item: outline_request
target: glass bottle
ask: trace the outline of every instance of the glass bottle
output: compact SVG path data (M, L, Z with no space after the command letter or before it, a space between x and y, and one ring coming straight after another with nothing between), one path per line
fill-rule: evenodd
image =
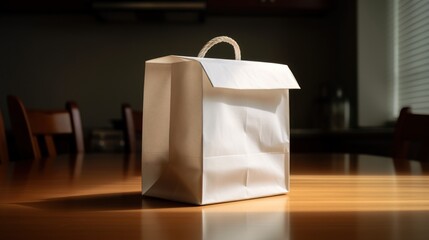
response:
M345 96L344 98L343 92L341 88L337 88L335 95L331 102L331 118L330 125L332 130L344 130L349 128L350 116L350 105L348 100Z

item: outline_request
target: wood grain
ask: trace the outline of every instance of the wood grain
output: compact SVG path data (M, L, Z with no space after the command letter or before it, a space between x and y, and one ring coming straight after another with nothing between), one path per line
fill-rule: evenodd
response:
M82 239L253 239L428 239L429 235L429 177L422 162L409 161L405 172L398 168L392 159L367 155L329 154L293 154L291 158L291 192L285 195L204 206L195 206L162 200L141 197L140 157L135 155L94 154L75 157L58 157L39 162L19 162L0 165L0 239L39 239L43 238Z

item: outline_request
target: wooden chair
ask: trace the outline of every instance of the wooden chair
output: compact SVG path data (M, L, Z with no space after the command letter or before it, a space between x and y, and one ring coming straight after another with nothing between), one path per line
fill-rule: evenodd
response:
M401 109L400 114L395 127L394 135L393 156L395 160L403 160L409 158L420 160L429 160L429 115L415 114L411 113L411 108L407 107Z
M69 136L68 149L71 153L84 153L84 143L80 112L77 106L74 102L66 102L66 110L55 110L51 111L43 110L33 110L27 109L19 98L15 96L8 96L7 98L12 130L15 137L17 148L22 158L31 159L39 159L45 156L52 157L57 155L56 145L54 141L54 137L60 137Z
M122 106L122 113L124 137L125 148L125 152L130 153L135 153L139 149L137 145L141 142L136 140L141 139L142 133L142 111L137 111L132 109L130 105L125 102Z
M0 110L0 164L4 163L9 161L9 157L7 143L6 135L3 118L2 112Z

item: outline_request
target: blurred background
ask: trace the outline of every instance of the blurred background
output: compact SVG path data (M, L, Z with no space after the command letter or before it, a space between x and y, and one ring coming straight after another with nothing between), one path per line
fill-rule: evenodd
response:
M18 95L29 108L62 108L66 100L75 100L80 107L84 129L87 135L96 129L114 128L113 122L121 118L120 105L127 101L135 109L142 109L144 70L145 60L167 55L195 56L207 41L218 35L226 35L235 39L241 47L242 59L287 64L294 74L302 89L290 91L292 134L296 135L296 150L312 150L297 146L300 140L316 139L313 148L317 149L323 140L332 137L338 141L349 134L364 134L364 138L380 137L384 148L390 139L392 126L399 112L400 103L395 102L394 82L391 58L391 11L393 1L347 0L182 0L155 1L67 0L61 1L45 0L37 1L23 0L19 1L3 0L0 4L0 106L5 116L6 128L10 127L5 99L8 94ZM215 46L206 57L233 58L233 49L227 44ZM385 148L379 152L389 151Z

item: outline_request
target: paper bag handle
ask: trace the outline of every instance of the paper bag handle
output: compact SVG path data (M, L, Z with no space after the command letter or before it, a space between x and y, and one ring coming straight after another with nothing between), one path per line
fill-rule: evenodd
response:
M241 60L241 53L240 48L237 42L233 39L229 37L225 36L220 36L216 37L207 42L200 51L198 55L199 58L203 58L206 54L209 49L215 45L219 43L224 42L228 43L233 46L236 60Z

